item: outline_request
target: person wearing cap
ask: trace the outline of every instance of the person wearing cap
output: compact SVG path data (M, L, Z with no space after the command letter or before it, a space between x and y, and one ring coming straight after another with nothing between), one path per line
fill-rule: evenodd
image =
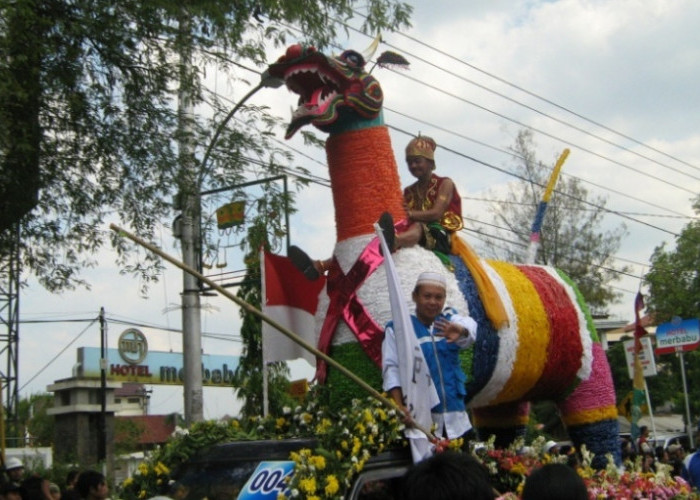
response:
M552 440L548 440L545 444L543 448L544 452L550 455L558 455L560 451L560 449L558 443Z
M451 439L462 437L473 428L465 408L466 387L466 376L462 369L458 353L462 349L468 348L475 342L477 333L477 324L471 317L459 315L452 307L445 307L446 297L446 280L445 275L433 272L424 272L419 275L412 293L412 298L415 304L415 314L411 315L412 323L438 394L440 402L431 409L432 419L437 428L435 436ZM383 388L408 415L404 405L399 372L399 361L393 324L391 320L386 326L382 349L382 366ZM406 425L412 425L409 418Z
M15 457L11 457L6 460L5 464L5 468L9 484L10 483L19 486L23 480L24 472L24 467L23 462L19 459Z
M418 244L441 255L445 261L451 249L451 235L463 228L461 198L451 178L437 176L434 172L436 167L434 157L437 145L433 139L419 134L410 141L405 149L406 161L409 171L417 180L403 191L404 207L409 224L406 230L399 233L395 233L393 217L387 212L382 213L378 221L391 252L399 248L411 247ZM314 260L299 247L292 245L289 249L289 257L295 266L310 280L315 280L328 271L332 259Z
M403 196L406 215L410 224L406 230L397 234L392 238L393 222L389 214L381 214L380 223L392 251L399 248L412 246L419 244L425 248L445 254L450 254L451 234L463 228L461 200L454 183L449 177L440 177L434 173L436 166L434 156L437 145L433 139L419 134L408 143L405 152L407 165L410 173L418 180L404 189ZM394 238L395 244L390 244Z

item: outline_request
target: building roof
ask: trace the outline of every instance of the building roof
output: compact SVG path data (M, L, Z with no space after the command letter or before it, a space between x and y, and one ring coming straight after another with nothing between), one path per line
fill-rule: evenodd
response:
M117 388L115 391L115 397L121 397L138 396L143 397L145 394L145 388L144 384L140 383L130 382L123 382L121 388Z
M165 443L175 430L176 422L176 415L145 415L133 416L115 417L118 420L133 422L141 432L137 441L139 445L155 445ZM120 436L118 432L114 439L118 442L127 440L127 436Z

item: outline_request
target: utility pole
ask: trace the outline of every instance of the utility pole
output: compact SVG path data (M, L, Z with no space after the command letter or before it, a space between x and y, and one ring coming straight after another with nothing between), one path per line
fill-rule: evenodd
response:
M105 462L106 456L106 370L107 366L106 351L106 331L105 308L101 307L99 316L100 328L100 379L101 383L100 388L100 399L101 407L98 426L97 458L99 463Z
M179 129L178 137L180 170L178 201L182 210L180 222L180 237L183 263L198 270L200 261L200 236L201 226L199 188L199 174L196 170L192 129L193 129L194 111L191 92L191 51L190 22L184 11L180 21L180 86L178 95ZM184 388L184 403L185 421L187 426L203 420L203 399L201 359L201 324L200 293L198 280L187 273L183 273L182 312Z

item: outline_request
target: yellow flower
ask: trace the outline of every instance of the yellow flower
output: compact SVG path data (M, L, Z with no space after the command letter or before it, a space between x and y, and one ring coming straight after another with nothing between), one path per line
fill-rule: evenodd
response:
M332 496L338 492L339 488L339 484L338 480L335 475L331 475L327 476L326 481L326 485L324 491L327 496Z
M312 494L316 492L317 488L316 482L315 478L311 477L312 478L304 478L300 480L299 484L299 488L303 491L307 493Z
M240 428L240 424L238 420L235 419L231 421L231 426L235 428L236 429Z
M310 413L306 412L304 412L303 414L302 412L301 418L304 423L308 424L312 421L313 417Z
M147 464L145 463L140 463L138 467L138 472L142 475L147 476L149 473L149 469Z
M310 462L315 468L319 470L323 470L326 466L326 462L324 457L320 455L317 455L310 458Z
M357 455L359 452L361 448L362 443L361 442L357 437L353 437L352 455Z
M169 469L166 465L159 461L154 468L155 471L157 475L169 475L170 471Z
M134 481L132 477L127 477L129 478L125 479L123 483L122 483L125 488L130 486Z
M319 497L315 495L309 495L307 499L308 500L320 500L320 497Z
M276 419L276 429L279 430L283 428L286 423L286 419L282 417L280 417Z
M348 442L346 440L342 440L340 444L342 449L345 450L349 449L348 448Z
M322 434L328 431L332 426L333 425L331 420L327 418L323 418L319 424L316 429L319 434Z
M146 498L147 494L147 493L144 489L140 490L138 497L139 498L141 499Z
M515 474L525 475L527 472L527 470L523 463L517 463L512 466L510 473L511 472Z

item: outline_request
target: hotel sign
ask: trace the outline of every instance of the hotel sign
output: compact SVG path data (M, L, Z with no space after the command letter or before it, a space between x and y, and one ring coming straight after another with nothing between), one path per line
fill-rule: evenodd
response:
M700 330L699 325L700 321L696 319L679 320L658 325L656 331L656 354L660 355L677 352L687 352L697 349L700 345Z
M184 385L183 353L156 351L149 351L147 337L138 329L127 329L119 337L117 349L107 348L106 378L111 381L136 382L149 384ZM201 366L203 385L210 386L231 386L234 372L239 362L239 356L208 355L203 353ZM100 348L83 347L78 349L78 377L97 377L101 376L100 363Z

